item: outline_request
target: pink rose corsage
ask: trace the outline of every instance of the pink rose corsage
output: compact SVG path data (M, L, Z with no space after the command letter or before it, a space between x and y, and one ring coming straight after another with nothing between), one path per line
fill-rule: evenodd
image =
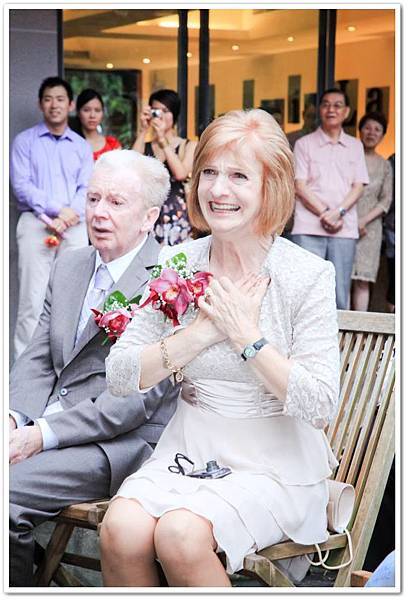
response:
M106 336L102 344L106 344L109 340L113 342L122 335L132 318L140 300L141 295L129 300L119 291L115 291L109 295L105 301L102 312L96 309L91 309L94 314L95 323L106 332Z

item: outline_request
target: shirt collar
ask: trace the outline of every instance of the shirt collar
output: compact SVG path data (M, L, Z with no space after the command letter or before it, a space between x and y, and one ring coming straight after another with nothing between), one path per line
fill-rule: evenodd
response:
M317 130L316 133L318 135L319 139L319 146L323 146L330 143L330 144L334 145L334 143L330 137L328 136L320 126ZM349 145L348 141L348 137L345 133L343 129L342 128L338 141L335 143L339 143L342 145L347 147Z
M38 126L38 133L39 137L46 135L52 136L55 135L51 133L48 128L45 122L41 122ZM65 138L71 140L72 142L73 138L73 132L69 126L67 126L64 131L61 135L61 139Z
M115 284L119 280L131 263L136 256L140 251L144 245L146 241L148 236L146 235L140 244L132 250L124 255L105 264ZM96 251L95 267L94 274L98 268L103 262L101 257L98 251Z

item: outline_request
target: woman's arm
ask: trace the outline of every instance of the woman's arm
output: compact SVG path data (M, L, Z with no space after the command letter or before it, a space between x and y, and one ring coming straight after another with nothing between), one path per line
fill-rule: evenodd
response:
M178 155L170 144L164 145L163 150L170 169L174 177L178 181L183 181L191 174L194 154L197 143L198 142L192 141L185 142L184 139L182 142L185 146L184 156L180 157L180 150Z
M133 150L137 151L142 154L144 154L145 148L145 140L147 133L149 129L151 118L150 107L146 105L142 109L140 119L139 131L135 141L132 147Z
M316 428L323 428L331 419L337 405L339 389L339 362L337 314L335 300L334 267L328 262L317 278L303 293L302 297L298 299L299 309L291 326L293 338L292 350L290 358L284 356L270 344L265 345L254 357L248 360L248 365L253 369L268 391L284 402L284 413L290 416L297 417L309 422ZM244 297L229 280L224 279L210 284L215 296L211 297L212 306L203 308L221 331L227 334L240 355L246 344L252 344L263 336L258 326L259 307L266 289L261 282ZM204 306L201 299L199 305Z

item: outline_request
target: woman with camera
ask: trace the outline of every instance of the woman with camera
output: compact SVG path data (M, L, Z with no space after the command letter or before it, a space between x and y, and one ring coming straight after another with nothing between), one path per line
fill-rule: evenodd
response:
M174 90L163 89L150 94L149 104L142 109L140 120L140 128L133 149L148 156L153 156L162 162L168 170L171 178L171 188L168 199L163 206L154 231L157 240L165 245L174 245L186 240L189 236L191 229L187 216L186 197L184 183L189 177L191 173L196 142L187 140L176 135L175 128L180 109L180 98ZM152 136L151 141L147 142L145 140L148 133Z
M118 139L113 136L103 135L101 126L104 116L104 104L101 95L95 90L89 88L82 91L78 96L76 102L76 109L78 124L75 128L80 135L85 138L92 147L94 160L95 161L104 153L116 149L120 149L121 145Z
M288 538L300 544L320 543L327 539L328 478L337 463L323 431L336 410L339 386L339 354L333 265L279 236L294 207L293 156L284 133L272 116L262 110L232 111L214 120L202 134L196 151L188 206L191 224L208 236L161 250L159 264L183 252L187 258L187 267L203 279L211 273L211 283L205 288L196 284L198 311L191 306L179 316L180 326L162 316L152 289L159 289L155 279L143 297L153 301L137 312L122 337L115 343L106 362L108 389L113 395L126 396L136 390L143 392L170 375L182 382L177 408L151 456L138 471L125 480L109 507L101 529L102 568L105 586L159 586L156 558L160 563L170 586L230 586L228 575L242 569L245 556ZM301 580L310 566L303 556L277 566L294 581ZM162 292L162 300L185 292L182 280ZM226 556L226 572L216 553L222 550ZM171 274L163 269L161 283Z

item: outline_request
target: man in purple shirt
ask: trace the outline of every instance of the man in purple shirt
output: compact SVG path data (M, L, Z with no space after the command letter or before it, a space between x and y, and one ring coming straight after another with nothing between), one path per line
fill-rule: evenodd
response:
M49 77L42 82L39 91L39 107L43 114L43 122L18 134L13 142L10 168L11 180L20 215L16 233L18 248L19 302L14 344L16 358L21 354L31 339L42 308L52 264L57 256L69 248L86 246L88 241L84 217L86 188L93 166L92 152L88 143L68 127L68 116L73 107L73 94L70 84L58 77ZM45 244L45 240L50 233L55 233L61 242L58 246L50 247Z
M297 198L291 240L306 249L334 263L336 274L336 300L338 309L348 309L351 279L356 243L359 236L356 204L369 180L361 141L344 133L342 126L350 111L348 99L343 90L329 89L324 92L320 100L320 114L321 126L314 132L296 141L294 149L295 163L295 178Z

